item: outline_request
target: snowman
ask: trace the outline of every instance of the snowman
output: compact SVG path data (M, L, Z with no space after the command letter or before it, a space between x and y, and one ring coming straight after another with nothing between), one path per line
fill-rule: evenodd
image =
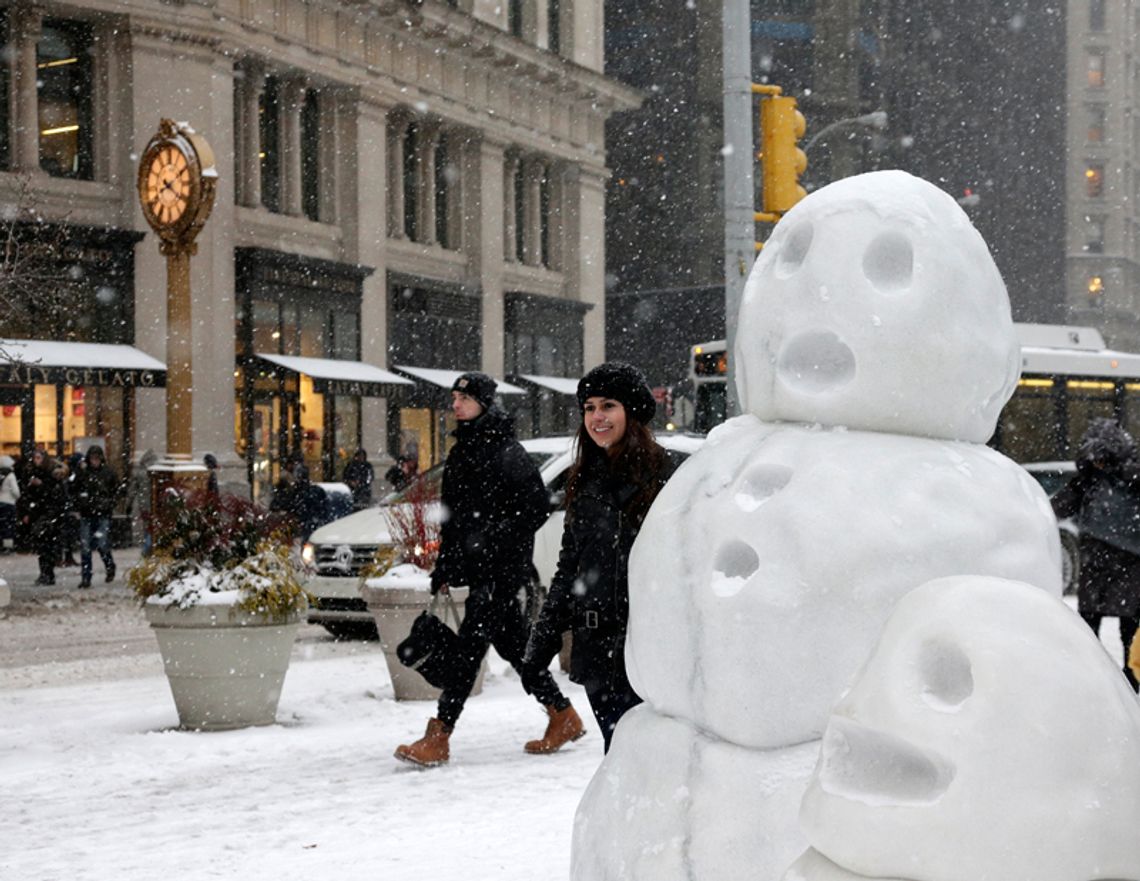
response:
M784 876L784 881L831 881L890 878L917 881L1083 881L1106 878L1140 881L1140 704L1092 631L1061 601L1021 582L971 576L934 580L901 599L854 686L836 705L822 739L819 759L802 806L801 823L812 846Z
M626 715L576 814L571 873L574 881L778 880L807 845L796 819L832 705L864 662L897 600L932 578L966 574L1018 579L1060 596L1060 554L1055 521L1043 491L1019 466L984 445L1018 379L1019 354L1005 287L984 242L954 200L932 185L901 171L849 177L809 195L778 223L746 285L734 354L742 415L718 427L666 485L648 515L631 555L627 666L632 684L646 702Z

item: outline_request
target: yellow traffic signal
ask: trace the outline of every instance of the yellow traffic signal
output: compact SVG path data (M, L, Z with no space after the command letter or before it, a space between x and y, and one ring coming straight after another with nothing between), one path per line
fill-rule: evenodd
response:
M806 191L799 183L799 178L807 169L807 156L797 143L806 133L806 120L798 109L795 97L777 96L761 99L761 137L762 147L763 205L766 212L784 213L806 196Z

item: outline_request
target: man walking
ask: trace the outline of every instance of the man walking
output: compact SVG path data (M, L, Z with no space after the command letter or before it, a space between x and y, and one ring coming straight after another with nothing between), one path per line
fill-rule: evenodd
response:
M469 587L464 620L460 627L460 662L440 697L437 717L430 720L424 737L410 745L402 745L395 751L396 758L426 767L448 762L450 735L473 687L489 644L519 672L524 689L546 708L549 723L543 738L525 744L527 753L550 753L585 734L580 718L546 669L527 672L522 663L528 638L528 624L518 597L531 577L534 533L548 515L547 495L538 470L516 438L511 420L495 403L496 382L488 375L474 372L461 375L452 386L452 409L457 419L456 444L446 460L442 488L443 521L439 559L432 574L432 592L447 591L452 585Z
M118 478L110 467L106 465L102 447L94 445L87 450L85 467L76 479L76 506L79 516L81 568L80 588L90 588L92 576L92 544L96 547L104 565L107 584L115 579L116 567L111 550L111 517L120 486Z

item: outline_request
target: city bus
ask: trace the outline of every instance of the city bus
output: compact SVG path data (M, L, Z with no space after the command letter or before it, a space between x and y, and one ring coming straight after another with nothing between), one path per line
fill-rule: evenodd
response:
M1021 375L1016 391L1003 410L990 445L1019 463L1071 462L1092 418L1112 417L1134 436L1140 436L1140 354L1108 350L1100 333L1094 328L1020 323L1014 326L1021 346ZM693 429L704 433L725 419L727 399L726 386L728 359L724 339L692 345L689 371L694 397Z

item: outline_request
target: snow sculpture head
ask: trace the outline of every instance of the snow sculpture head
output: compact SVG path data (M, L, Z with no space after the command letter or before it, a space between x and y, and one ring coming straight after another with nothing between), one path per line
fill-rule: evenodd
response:
M735 351L739 397L746 410L765 420L821 423L858 429L981 442L992 435L1000 410L1013 392L1019 369L1019 352L1004 284L984 241L954 199L931 184L901 171L880 171L841 180L810 194L779 222L750 275L741 305Z
M1037 881L1072 881L1101 878L1140 880L1140 797L1140 705L1094 635L1060 600L1021 582L971 575L930 581L899 601L876 648L849 693L837 704L822 742L819 762L801 809L801 824L813 848L843 868L865 876L947 881L977 878L1033 878Z

